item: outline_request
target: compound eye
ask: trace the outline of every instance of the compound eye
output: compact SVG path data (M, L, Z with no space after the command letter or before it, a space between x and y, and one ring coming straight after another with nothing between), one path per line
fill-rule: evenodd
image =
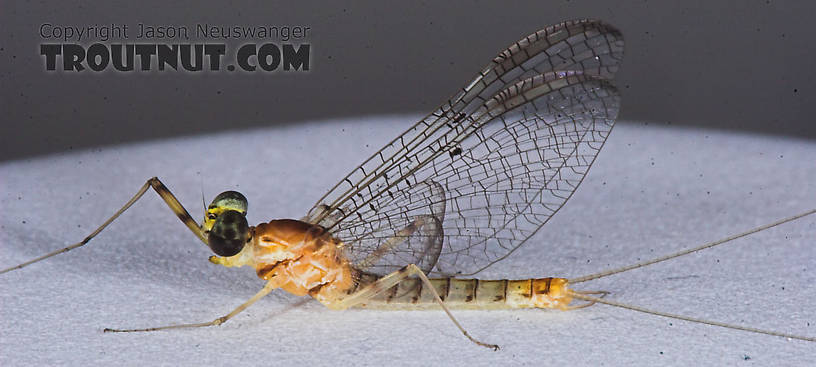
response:
M228 210L218 216L208 236L208 244L212 251L216 254L223 257L233 256L241 252L249 237L249 228L248 223L244 215L238 211Z
M237 191L225 191L214 198L208 208L211 209L218 208L231 210L235 210L245 215L246 215L248 203L246 197Z

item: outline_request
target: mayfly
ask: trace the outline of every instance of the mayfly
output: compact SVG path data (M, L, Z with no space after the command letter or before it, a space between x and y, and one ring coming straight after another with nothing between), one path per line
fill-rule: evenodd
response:
M623 57L623 36L616 28L596 20L575 20L553 25L525 37L498 54L476 78L430 114L379 150L335 185L301 220L283 219L250 226L246 218L247 199L235 190L219 194L206 209L203 222L197 223L159 178L150 178L124 206L80 242L0 272L4 273L85 245L152 188L188 228L217 255L208 260L227 267L252 266L266 283L259 292L228 314L208 322L135 329L104 329L110 332L131 332L220 325L277 288L299 296L309 295L331 309L357 307L409 309L441 307L469 341L495 349L499 346L474 339L456 320L449 309L550 308L568 310L604 303L652 314L754 332L811 341L815 339L653 311L608 300L604 291L572 291L570 285L637 268L714 246L816 212L811 211L685 251L614 270L573 279L551 278L511 280L482 280L469 278L510 255L559 211L580 185L611 131L618 114L621 99L612 81Z

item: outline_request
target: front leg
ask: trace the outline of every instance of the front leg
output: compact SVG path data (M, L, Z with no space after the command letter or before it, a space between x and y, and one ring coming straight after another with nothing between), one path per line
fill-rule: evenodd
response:
M149 188L153 188L182 222L203 242L207 244L208 242L202 229L190 215L178 200L156 176L147 180L132 198L122 207L101 225L89 235L79 242L15 266L0 271L0 274L19 269L29 265L85 245L143 196Z

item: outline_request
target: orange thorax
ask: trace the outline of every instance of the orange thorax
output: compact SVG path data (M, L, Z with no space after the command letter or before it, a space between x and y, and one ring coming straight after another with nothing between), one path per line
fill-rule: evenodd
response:
M310 294L321 302L334 300L346 294L353 285L353 272L340 247L341 242L330 236L322 227L291 219L283 219L261 224L254 228L253 243L254 266L259 277L276 283L276 286L288 292L299 296Z

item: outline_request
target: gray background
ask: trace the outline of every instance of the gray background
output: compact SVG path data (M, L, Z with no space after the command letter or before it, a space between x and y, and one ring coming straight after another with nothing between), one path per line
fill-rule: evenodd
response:
M0 366L157 366L504 366L816 366L815 344L661 318L599 305L569 312L542 310L452 311L472 336L503 346L495 353L467 342L441 310L397 312L365 310L330 311L315 301L296 306L305 299L277 290L220 327L148 333L102 334L104 327L145 327L212 320L244 302L264 285L251 268L226 268L208 263L209 249L197 241L152 190L88 245L20 270L0 275ZM617 125L576 194L534 237L511 255L478 275L483 279L586 275L689 248L814 208L816 143L806 140L639 124ZM331 184L405 127L400 118L380 116L140 143L1 164L0 267L11 266L80 240L124 202L146 178L157 174L197 219L202 211L201 192L208 198L225 189L238 189L250 199L248 219L253 224L273 218L299 218ZM816 215L805 218L690 255L575 286L577 290L610 290L608 298L657 310L816 337L814 270ZM230 146L240 141L230 154L201 159L202 153L219 146ZM348 149L347 141L376 143L368 148Z
M626 38L626 58L617 82L624 95L621 119L744 130L816 138L816 127L804 110L816 98L811 19L816 12L816 2L744 1L610 2L606 1L452 2L373 2L352 5L282 2L234 2L215 5L196 2L102 2L92 5L82 2L28 3L2 2L0 42L1 128L0 160L148 139L361 115L429 112L472 78L498 51L533 31L565 19L592 17L603 19L621 29ZM308 73L189 73L185 72L119 73L47 73L39 49L39 25L46 22L63 25L123 24L190 25L207 22L226 25L302 25L311 27L312 71Z

